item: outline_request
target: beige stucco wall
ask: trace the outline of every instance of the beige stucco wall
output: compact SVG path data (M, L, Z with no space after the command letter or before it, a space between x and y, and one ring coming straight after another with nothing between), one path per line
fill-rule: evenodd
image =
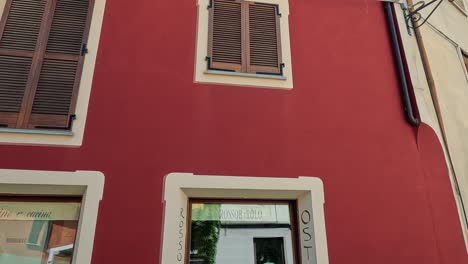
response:
M2 16L6 2L6 0L0 0L0 16Z
M445 0L439 8L429 20L429 23L445 34L462 48L468 51L468 19L467 15L462 12L453 4ZM424 17L430 10L430 9L422 13ZM468 1L465 0L465 4L468 10Z
M425 27L423 35L427 37L426 46L430 62L434 75L434 79L437 89L448 142L454 168L464 197L468 198L468 120L467 116L468 112L468 84L465 72L458 53L457 47L432 30ZM468 202L468 199L464 200Z
M453 4L445 0L440 7L421 29L423 39L429 59L436 87L449 148L444 150L450 153L454 170L450 172L451 178L454 188L454 192L460 212L460 218L465 234L465 241L468 241L467 227L465 223L461 200L464 202L465 210L468 211L468 117L468 77L462 61L460 49L468 51L468 17ZM433 102L426 78L414 32L410 36L407 32L403 14L399 5L395 5L399 25L406 57L410 71L410 76L414 87L417 104L423 122L431 126L439 136L442 145L442 137ZM461 196L455 190L455 179L457 179L460 187ZM432 8L428 6L427 11L422 12L424 18ZM450 164L448 160L449 169Z

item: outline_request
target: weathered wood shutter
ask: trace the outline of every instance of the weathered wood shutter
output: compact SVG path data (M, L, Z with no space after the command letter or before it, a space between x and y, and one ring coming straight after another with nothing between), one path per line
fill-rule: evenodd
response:
M247 64L247 70L249 73L264 74L281 74L281 54L280 23L280 15L277 5L258 3L252 2L248 2L248 23L247 34L248 44L247 55L248 59Z
M232 71L241 72L244 63L243 54L243 33L242 4L240 0L235 1L229 0L214 0L212 8L210 10L210 16L209 53L208 57L209 67L212 69Z
M213 0L210 10L209 31L208 64L209 69L216 70L230 71L259 74L282 74L280 23L280 17L278 5L259 3L241 0Z
M5 127L16 127L18 118L21 112L23 100L26 90L39 34L46 6L46 0L14 0L7 1L0 25L0 126Z
M4 45L16 45L22 49L28 48L31 53L30 72L24 76L26 70L14 72L21 75L27 79L26 85L17 83L15 87L21 87L22 91L20 109L15 108L15 115L2 110L3 105L12 105L0 101L0 124L10 127L36 129L69 129L71 119L74 115L76 101L83 64L92 11L93 0L9 0L7 5L15 6L16 3L20 3L19 13L23 14L25 10L31 10L29 14L23 17L12 17L12 9L5 10L6 24L4 32L7 32L9 20L20 25L20 29L15 28L10 32L16 39ZM23 28L27 29L26 33L35 30L36 35L29 33L30 39L22 37ZM11 87L3 84L0 76L0 90L12 91ZM7 34L3 33L0 43L0 56L3 48L2 43ZM45 8L41 9L34 6L43 1ZM31 17L38 17L37 21L31 22ZM19 90L16 96L21 97ZM25 54L20 54L23 58ZM2 63L0 58L0 68Z
M28 128L68 128L70 120L74 115L76 99L79 85L84 58L88 32L91 15L90 0L57 0L54 12L43 63L41 69L28 124Z

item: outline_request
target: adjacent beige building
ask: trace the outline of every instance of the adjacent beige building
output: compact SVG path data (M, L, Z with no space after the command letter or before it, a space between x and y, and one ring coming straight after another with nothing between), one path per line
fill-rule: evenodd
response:
M432 127L437 133L446 151L447 162L450 172L462 224L465 234L465 241L467 241L468 214L468 70L468 0L443 1L426 23L419 27L419 32L407 27L404 8L408 6L411 10L412 0L401 0L395 6L400 31L411 79L416 97L417 105L422 121ZM421 10L421 19L412 26L418 27L438 4L434 3ZM418 3L416 7L421 7Z

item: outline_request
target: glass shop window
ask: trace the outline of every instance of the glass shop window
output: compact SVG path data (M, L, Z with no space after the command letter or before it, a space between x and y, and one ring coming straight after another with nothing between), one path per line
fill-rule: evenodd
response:
M263 201L228 201L191 200L189 209L191 223L189 227L188 238L190 242L190 247L188 259L188 264L237 264L241 263L250 264L297 264L297 242L295 207L294 202L284 201L271 202Z
M0 264L71 264L74 249L74 245L77 232L81 204L79 199L51 199L47 198L41 199L19 198L20 199L0 198Z

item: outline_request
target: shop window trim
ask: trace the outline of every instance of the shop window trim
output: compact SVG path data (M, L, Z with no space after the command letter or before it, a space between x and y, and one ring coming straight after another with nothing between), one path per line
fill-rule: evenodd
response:
M289 0L242 0L242 2L253 4L274 6L279 10L278 21L278 62L279 62L277 70L273 70L269 67L251 67L247 69L250 64L246 62L249 56L243 54L243 64L233 68L233 64L221 63L221 67L212 64L212 60L210 35L211 29L210 14L213 9L213 4L212 0L197 0L198 12L194 80L195 83L202 83L219 84L263 88L282 89L289 90L293 88L293 82L289 26Z
M99 204L102 199L104 184L104 176L101 172L93 171L60 172L54 171L37 171L15 170L0 170L0 195L17 196L34 196L38 197L57 196L78 196L82 197L80 214L78 228L75 243L75 247L72 264L90 264L92 256L95 231L97 221Z
M221 176L195 175L190 173L171 173L165 177L163 197L164 201L164 216L162 240L162 251L159 257L159 263L167 263L184 264L186 260L186 253L188 249L187 234L189 200L193 198L202 199L213 199L268 200L297 200L299 240L300 259L302 264L329 264L324 213L324 198L323 183L319 178L311 177L285 178Z

